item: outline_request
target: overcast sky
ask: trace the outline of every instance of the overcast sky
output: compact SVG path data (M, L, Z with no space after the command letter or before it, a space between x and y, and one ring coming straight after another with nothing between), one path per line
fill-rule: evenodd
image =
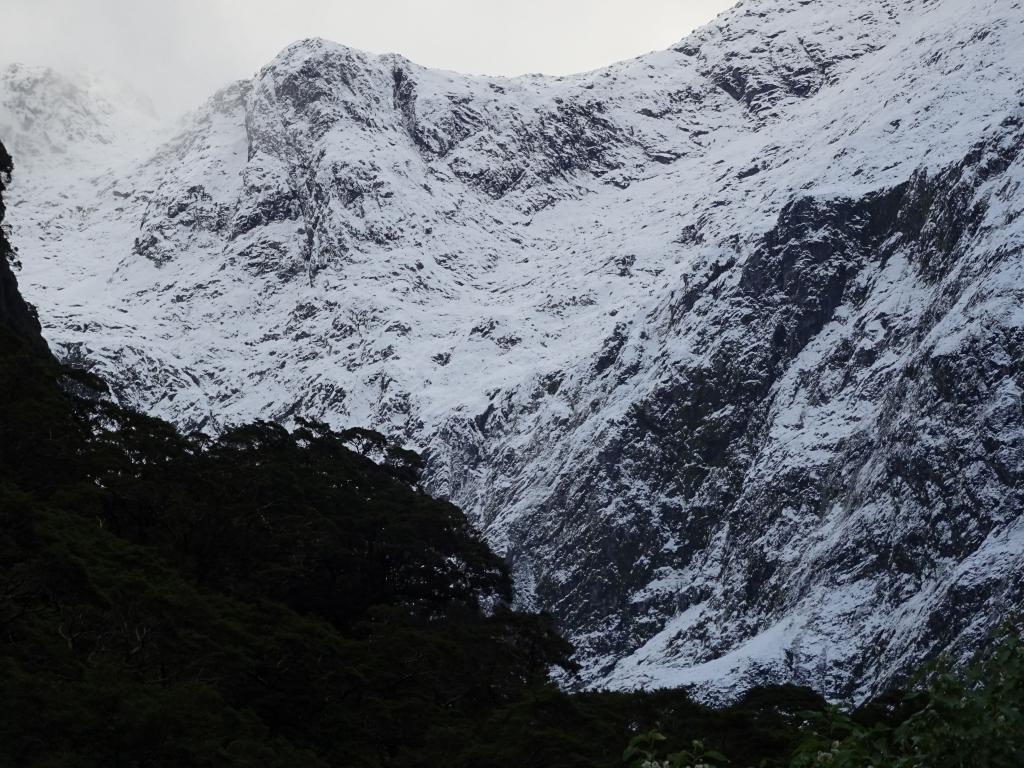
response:
M732 0L419 0L4 0L0 33L0 63L20 62L51 65L64 71L88 70L112 73L148 91L153 102L164 111L190 108L231 80L250 76L286 45L300 38L318 36L376 53L397 52L422 65L472 73L514 75L529 72L560 74L584 71L670 45L733 4Z

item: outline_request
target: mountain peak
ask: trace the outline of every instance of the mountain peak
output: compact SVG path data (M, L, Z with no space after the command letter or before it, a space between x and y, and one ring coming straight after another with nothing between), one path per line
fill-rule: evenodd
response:
M100 369L122 400L189 426L211 429L254 418L367 426L425 450L429 488L461 504L510 562L524 600L554 612L581 649L587 682L623 686L692 683L710 697L771 679L805 681L833 695L856 698L877 690L934 648L966 648L972 633L999 621L1001 605L1024 605L1020 589L1005 576L1020 565L1021 372L1019 367L1021 215L1014 193L1022 181L1019 76L1024 48L1024 12L1018 3L764 0L741 4L670 50L568 78L467 78L313 39L293 44L252 80L201 109L175 139L74 199L41 187L11 211L21 235L24 284L64 357Z

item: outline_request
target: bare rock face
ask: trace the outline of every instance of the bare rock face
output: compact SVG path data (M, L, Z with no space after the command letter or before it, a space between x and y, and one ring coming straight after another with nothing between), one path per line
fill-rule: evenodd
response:
M794 680L852 700L872 695L938 648L961 653L1024 599L1024 412L1024 257L1024 9L1020 1L956 0L748 0L670 49L573 78L480 78L424 69L398 56L372 56L321 40L296 42L250 80L226 87L159 141L127 136L121 162L42 169L32 187L12 188L24 287L61 355L103 372L123 400L188 426L214 430L242 419L308 416L396 435L425 454L430 489L463 505L511 563L524 603L553 611L580 649L584 684L626 687L688 684L708 698L729 696L756 682ZM147 124L134 105L84 100L74 108L104 124ZM32 88L21 86L11 122L33 101Z
M3 228L0 227L0 333L10 334L41 354L49 355L49 350L41 335L41 327L35 310L24 301L19 290L17 280L11 269L11 263L14 253ZM13 172L13 161L5 146L0 141L0 226L4 223L6 206L3 196Z

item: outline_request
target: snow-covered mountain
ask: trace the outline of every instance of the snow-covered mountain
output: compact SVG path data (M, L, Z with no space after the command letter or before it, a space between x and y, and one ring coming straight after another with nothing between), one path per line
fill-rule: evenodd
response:
M114 383L121 399L186 425L209 429L241 419L308 417L381 429L425 452L431 489L458 502L508 557L526 602L553 611L581 650L587 684L621 686L691 684L706 696L729 694L759 680L794 680L849 699L867 696L940 647L962 652L1011 609L1024 606L1024 220L1024 6L1020 0L747 0L670 49L574 77L483 78L423 69L396 55L372 56L320 40L296 42L254 77L221 90L161 144L135 105L49 104L55 115L80 109L113 129L116 164L68 131L79 162L40 167L9 213L21 246L21 281L58 353L93 367ZM16 156L35 152L28 132L6 140ZM16 118L34 99L23 88L20 102L0 101Z
M80 180L101 170L131 165L148 146L159 139L161 130L157 113L147 97L131 88L108 77L82 73L69 76L46 67L12 64L0 70L0 132L18 151L18 166L34 177L59 175L70 181ZM22 184L33 185L37 179L29 177Z

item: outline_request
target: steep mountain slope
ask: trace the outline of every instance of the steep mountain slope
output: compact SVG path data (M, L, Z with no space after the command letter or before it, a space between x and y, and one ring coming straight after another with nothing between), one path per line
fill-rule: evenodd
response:
M4 333L9 333L30 347L44 354L48 353L48 349L42 339L39 321L33 309L24 300L19 290L17 280L11 269L7 256L12 250L4 231L0 228L0 327ZM6 212L6 204L3 197L13 169L13 161L5 147L0 143L0 224L4 220Z
M937 647L961 650L1023 598L1020 470L1024 465L1021 344L1024 7L1007 0L844 0L827 4L758 0L741 4L670 50L571 78L478 78L425 70L397 56L371 56L316 39L291 46L251 80L229 86L187 119L179 135L128 170L99 177L93 194L65 208L43 207L43 189L27 192L11 214L22 238L23 280L61 354L100 369L126 401L184 424L213 429L257 415L286 421L297 414L376 427L425 450L431 487L465 507L509 560L521 588L558 617L584 652L585 682L620 686L692 683L711 696L771 678L808 682L836 696L865 697Z
M213 436L180 434L171 424L111 404L102 381L59 364L50 354L8 268L9 241L0 235L0 667L0 765L279 767L357 765L374 768L534 765L595 768L621 766L622 749L644 724L672 729L660 745L676 750L700 738L743 763L787 764L789 755L820 738L799 728L806 710L823 711L827 702L814 692L790 686L757 689L735 706L715 710L692 701L684 691L566 693L550 681L551 667L569 662L571 647L552 630L551 617L509 611L510 575L456 507L421 492L418 457L363 429L337 433L307 421L292 430L260 421ZM0 141L0 225L11 159ZM378 463L364 456L367 445L382 457Z

